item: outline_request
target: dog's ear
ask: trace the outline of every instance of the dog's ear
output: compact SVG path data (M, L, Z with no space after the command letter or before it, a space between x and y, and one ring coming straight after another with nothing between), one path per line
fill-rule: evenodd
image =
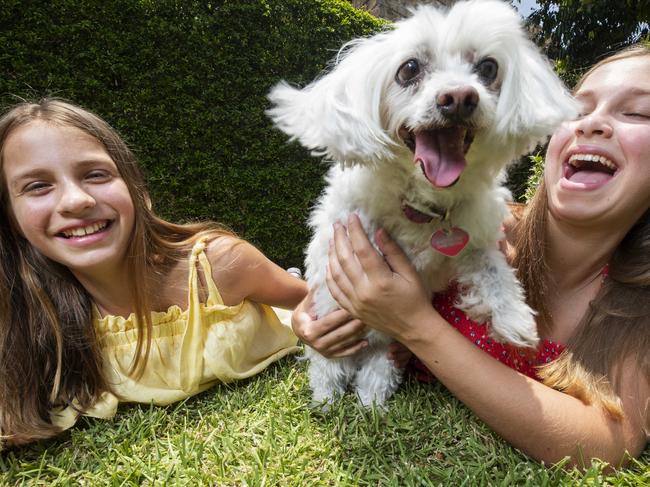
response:
M381 53L382 33L371 38L357 40L346 45L333 69L302 89L296 89L283 82L273 87L268 96L273 106L266 113L274 122L277 127L317 155L325 156L346 164L379 159L388 154L391 140L382 128L381 111L381 100L385 84L381 78L386 76L382 70Z
M524 153L533 149L537 144L542 142L564 121L574 118L578 113L578 105L554 72L548 60L542 55L534 44L522 36L521 41L512 44L505 68L497 110L498 132L509 135L518 141L520 153Z

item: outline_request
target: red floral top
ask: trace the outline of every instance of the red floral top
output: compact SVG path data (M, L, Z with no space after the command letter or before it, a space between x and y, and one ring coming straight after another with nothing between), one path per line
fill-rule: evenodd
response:
M433 299L434 308L439 312L441 316L477 346L501 362L523 374L540 381L535 368L556 359L565 348L564 345L547 340L542 340L536 350L516 347L511 345L498 342L489 337L487 323L477 323L468 318L463 311L455 307L457 292L453 286L447 292L436 294ZM413 356L409 364L409 368L418 380L424 382L433 382L435 378L422 362Z

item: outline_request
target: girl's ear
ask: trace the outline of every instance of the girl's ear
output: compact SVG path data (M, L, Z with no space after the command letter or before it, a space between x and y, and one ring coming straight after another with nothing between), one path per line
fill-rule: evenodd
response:
M303 89L293 88L284 81L273 87L268 96L273 106L266 112L277 127L317 155L323 156L348 164L377 159L389 153L390 140L382 126L380 107L386 76L381 69L382 40L384 35L380 34L373 37L354 41L345 46L341 61L334 66L333 70L317 79Z
M521 42L513 43L512 50L508 53L506 69L501 89L496 118L499 132L518 139L521 153L529 152L538 144L543 142L562 122L575 118L580 108L556 74L548 61L530 40L522 38Z

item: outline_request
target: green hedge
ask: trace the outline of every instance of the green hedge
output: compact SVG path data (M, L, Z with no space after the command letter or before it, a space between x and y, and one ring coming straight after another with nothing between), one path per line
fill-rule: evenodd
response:
M3 0L0 4L0 102L3 108L16 102L16 96L32 99L48 95L63 97L95 111L116 127L136 152L144 168L157 212L172 221L212 219L226 223L283 266L301 264L309 235L305 223L308 211L322 188L322 176L326 167L296 144L287 144L285 135L273 129L263 111L269 106L265 96L272 85L283 78L302 85L314 78L346 40L378 30L382 24L375 18L356 10L343 0L251 0L247 1L95 0Z

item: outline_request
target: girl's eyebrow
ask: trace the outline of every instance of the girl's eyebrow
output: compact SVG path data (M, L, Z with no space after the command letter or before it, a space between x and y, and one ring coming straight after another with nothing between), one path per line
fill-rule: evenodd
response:
M639 96L645 96L650 95L650 88L646 89L637 86L629 89L628 93L632 95Z
M581 91L573 94L573 96L576 100L582 104L584 104L589 102L594 99L592 98L594 97L593 92L589 91Z
M622 96L629 96L627 95L636 96L650 96L650 88L644 88L637 86L630 86L628 89L623 86L621 91L618 92L617 95ZM576 98L587 98L595 96L593 90L580 90L574 94Z
M640 87L631 87L626 89L624 87L621 91L617 93L617 98L620 103L632 103L639 99L645 99L650 96L650 89L644 89Z

